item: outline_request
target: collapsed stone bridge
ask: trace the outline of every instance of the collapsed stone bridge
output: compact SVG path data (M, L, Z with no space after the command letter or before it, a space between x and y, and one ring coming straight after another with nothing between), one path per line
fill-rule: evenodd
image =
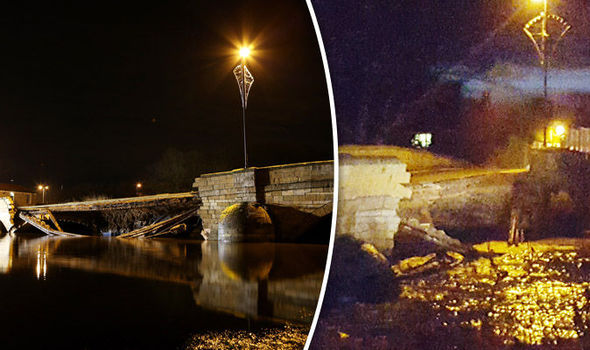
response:
M195 179L192 192L153 195L148 196L31 206L16 208L10 197L0 198L0 231L12 231L23 224L23 220L49 235L77 235L62 229L63 223L76 219L80 225L86 220L86 227L96 227L91 234L101 235L94 222L98 218L108 217L123 220L128 216L137 217L132 215L123 215L129 211L140 210L157 212L159 208L166 208L166 213L158 213L160 219L153 218L146 226L136 227L130 232L118 232L119 237L150 237L170 233L172 229L182 227L180 219L186 221L188 213L200 217L202 222L202 236L210 240L218 240L218 227L222 213L226 208L239 203L256 203L264 208L272 221L275 240L283 242L303 241L308 242L327 242L329 238L332 207L334 169L332 160L265 167L241 169L225 172L205 174ZM248 240L237 237L237 240Z

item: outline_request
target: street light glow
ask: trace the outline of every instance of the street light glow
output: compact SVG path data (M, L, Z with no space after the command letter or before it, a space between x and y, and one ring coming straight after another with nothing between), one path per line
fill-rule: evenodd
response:
M42 191L42 202L44 205L45 201L45 192L49 190L49 187L50 186L41 184L37 187L39 191Z
M555 133L557 136L561 136L565 134L565 126L560 124L555 126Z
M243 58L245 58L249 56L251 52L250 48L248 47L241 47L239 51L239 55Z

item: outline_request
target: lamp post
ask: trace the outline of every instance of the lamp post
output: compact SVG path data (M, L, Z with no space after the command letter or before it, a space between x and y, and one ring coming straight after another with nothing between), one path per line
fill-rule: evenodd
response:
M547 49L547 41L548 37L547 28L548 4L548 0L543 0L543 10L540 14L542 18L541 23L542 21L541 36L541 46L540 50L541 52L539 56L540 58L540 63L543 69L544 73L544 99L547 100L547 80L548 70Z
M528 38L531 40L536 50L539 57L540 64L543 70L543 89L545 105L546 110L548 106L548 97L547 86L549 59L550 55L548 54L549 44L548 40L551 36L548 30L548 20L554 21L561 31L557 39L552 43L553 47L552 53L554 52L559 42L572 27L565 20L565 19L555 14L549 14L548 0L532 0L537 3L543 1L543 11L524 25L523 29ZM547 126L544 127L543 147L546 147L547 143Z
M49 191L49 186L45 185L39 185L38 188L38 190L42 191L42 203L45 204L45 193L48 189Z
M250 55L251 51L249 47L242 47L239 51L239 55L241 58L241 64L240 64L234 68L233 72L239 86L242 106L243 135L244 161L244 168L247 168L248 159L247 154L246 127L245 114L247 106L247 100L250 89L254 81L254 79L252 75L249 71L246 64L246 58Z

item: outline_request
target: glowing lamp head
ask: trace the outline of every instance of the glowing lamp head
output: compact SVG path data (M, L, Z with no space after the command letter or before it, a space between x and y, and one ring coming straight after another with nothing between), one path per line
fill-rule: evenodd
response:
M142 187L142 183L137 183L136 186L137 189L141 189Z
M561 136L565 134L565 126L560 124L555 126L555 133L557 136Z
M241 47L239 51L239 55L243 58L245 58L249 56L251 52L250 48L248 47Z
M39 185L38 188L38 190L43 190L44 186L43 188L43 185Z
M49 188L49 186L45 186L45 190L48 190Z

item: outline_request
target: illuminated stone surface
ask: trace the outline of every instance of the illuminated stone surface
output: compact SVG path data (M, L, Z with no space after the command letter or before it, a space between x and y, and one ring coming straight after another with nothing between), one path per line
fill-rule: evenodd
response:
M385 250L393 248L393 239L400 222L397 210L400 199L410 197L411 191L403 185L409 183L410 175L406 170L406 165L394 157L379 158L375 157L358 157L341 153L339 169L339 193L337 227L337 234L350 236L372 244L380 250Z
M261 206L254 203L242 202L244 203L235 204L227 208L221 213L219 227L218 238L220 242L257 242L272 241L274 238L274 230L271 219L265 209Z

